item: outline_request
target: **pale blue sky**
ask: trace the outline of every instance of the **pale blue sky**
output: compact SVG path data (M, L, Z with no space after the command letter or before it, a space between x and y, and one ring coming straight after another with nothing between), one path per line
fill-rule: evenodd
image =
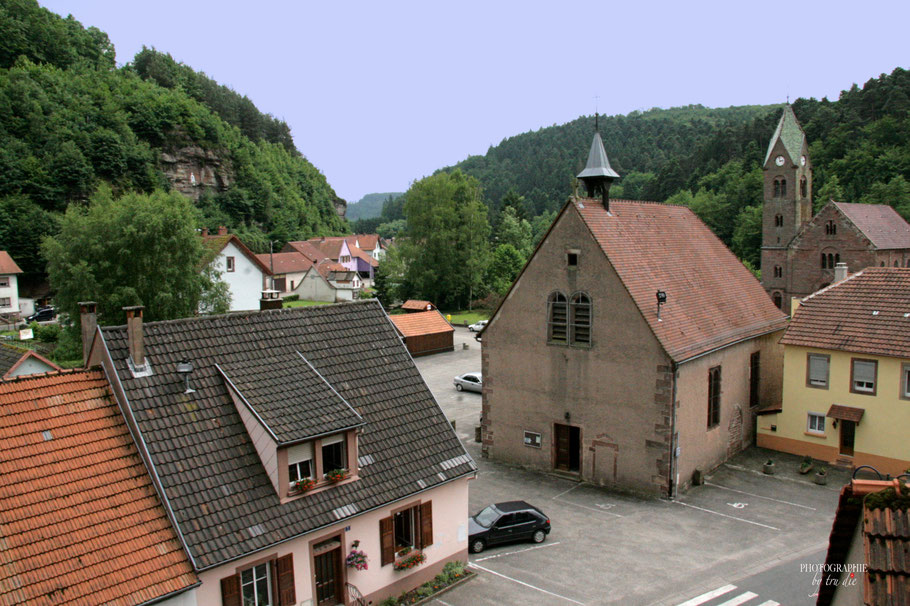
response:
M842 89L907 65L910 2L772 1L667 2L523 1L394 2L154 0L141 3L121 0L38 0L45 7L106 31L115 45L119 63L129 62L142 45L154 47L250 97L260 109L288 121L299 149L325 174L337 193L351 202L370 192L405 191L413 181L474 154L482 154L505 137L593 114L596 95L601 113L624 114L634 110L699 103L711 107L784 102L786 95L836 99Z

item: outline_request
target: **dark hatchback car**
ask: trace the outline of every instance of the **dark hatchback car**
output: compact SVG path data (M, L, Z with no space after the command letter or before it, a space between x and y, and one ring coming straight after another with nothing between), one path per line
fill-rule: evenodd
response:
M34 321L40 322L53 320L56 316L56 309L53 307L43 307L45 308L40 308L34 313L26 318L26 321L30 323Z
M523 501L509 501L488 506L469 519L469 548L472 553L478 553L490 545L521 541L543 542L551 529L549 518L537 508Z

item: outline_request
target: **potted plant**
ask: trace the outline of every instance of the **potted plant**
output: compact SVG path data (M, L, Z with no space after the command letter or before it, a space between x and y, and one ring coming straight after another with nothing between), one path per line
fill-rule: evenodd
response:
M772 459L768 459L763 466L763 473L770 475L774 475L774 462Z
M347 478L348 474L347 469L339 468L330 471L326 473L326 477L330 482L336 483L341 481Z
M345 560L345 564L349 567L354 568L357 570L366 570L368 567L367 561L368 559L366 553L358 549L360 542L358 540L353 541L351 550Z
M808 473L813 469L814 465L813 461L811 457L807 455L804 458L801 464L799 469L799 473L804 475Z
M827 471L825 467L821 467L816 473L813 480L815 484L822 485L827 485Z
M420 551L416 552L410 553L403 558L395 561L393 566L396 571L411 569L425 562L427 557Z
M295 490L301 492L305 492L311 489L315 486L315 481L311 478L302 478L304 479L297 480L294 485Z

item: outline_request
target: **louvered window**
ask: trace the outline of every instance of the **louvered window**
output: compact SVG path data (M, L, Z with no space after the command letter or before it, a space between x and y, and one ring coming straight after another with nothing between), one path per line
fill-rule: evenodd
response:
M875 394L877 365L876 361L854 359L852 362L852 391L862 393Z
M571 315L571 342L581 344L590 344L591 340L591 302L588 296L582 293L577 293L572 298L570 309Z
M566 297L560 292L556 292L550 295L548 302L548 341L565 343L567 340L568 316L568 306Z

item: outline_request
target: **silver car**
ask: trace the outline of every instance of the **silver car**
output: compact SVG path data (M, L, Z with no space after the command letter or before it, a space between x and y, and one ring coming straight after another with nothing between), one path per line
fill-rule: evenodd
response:
M488 322L487 320L482 320L468 326L469 331L474 332L479 332L483 330L486 326Z
M482 392L482 376L480 372L471 372L454 377L454 385L456 390L461 391L465 390L480 393Z

